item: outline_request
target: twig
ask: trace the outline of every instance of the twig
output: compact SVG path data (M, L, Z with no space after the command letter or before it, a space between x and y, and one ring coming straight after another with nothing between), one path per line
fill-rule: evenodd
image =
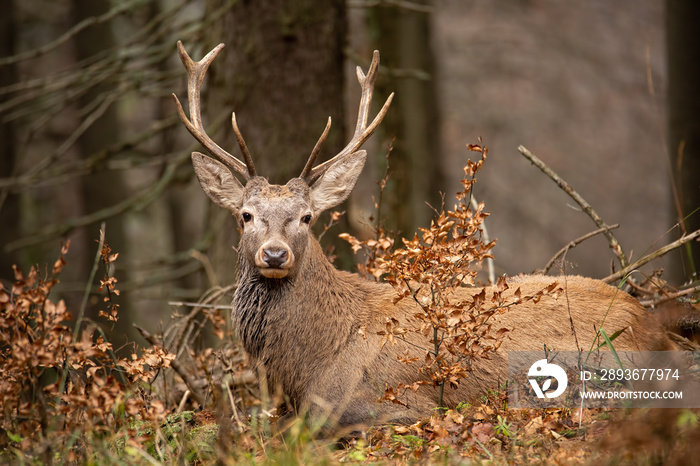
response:
M489 282L491 284L496 284L496 277L494 264L494 260L492 257L488 257L486 260L488 270ZM483 242L486 244L490 243L490 237L484 221L481 225ZM478 209L478 203L472 194L470 203L472 208L476 212Z
M190 395L199 405L203 407L205 402L205 398L199 391L196 386L195 382L187 371L181 366L177 360L171 360L171 367L178 373L190 390ZM164 349L162 343L159 341L147 331L136 324L132 324L146 340L152 345Z
M700 237L700 229L681 237L681 238L643 257L616 273L602 279L603 282L610 283L622 278L634 270L646 264L691 241L699 237Z
M165 167L161 176L153 185L141 192L116 204L81 217L68 219L64 224L50 225L41 232L33 235L18 239L7 244L4 250L9 252L46 241L56 237L66 235L75 229L114 217L128 211L134 210L138 211L143 209L159 198L166 188L176 181L179 168L189 162L191 150L187 150L172 158ZM219 126L225 119L221 117L216 119L214 126ZM221 115L227 117L227 112ZM193 149L197 146L193 144Z
M106 229L106 224L103 220L100 227L100 235L97 250L91 271L81 304L74 328L73 339L77 341L81 326L84 318L85 312L94 281L99 265L102 250L105 243Z
M176 306L183 306L196 308L217 309L230 310L232 306L230 305L221 305L205 304L193 302L173 301L169 301L167 305Z
M207 255L203 254L201 251L194 249L190 250L191 257L198 261L199 261L204 268L208 279L212 287L218 288L219 286L217 276L211 263Z
M129 281L123 282L119 288L123 291L142 290L151 287L159 285L163 283L168 283L199 272L202 267L199 262L191 261L183 264L169 267L162 267L152 272L145 278L140 280L134 279Z
M91 26L109 21L116 16L129 10L140 3L140 0L136 0L131 2L119 4L101 16L95 16L87 18L79 23L55 40L35 49L19 54L0 59L0 66L3 66L34 58L47 53L63 44L83 30Z
M214 305L209 304L218 300L235 289L237 285L235 284L223 288L219 287L211 289L207 292L207 296L202 299L203 302L193 306L193 310L189 312L184 316L166 329L163 339L167 344L169 348L173 348L178 356L187 345L188 335L195 327L194 323L201 312L207 308L214 308ZM225 309L231 309L231 305L223 307ZM188 305L188 303L181 303L181 304ZM180 303L173 303L176 305Z
M633 288L636 293L643 294L649 296L653 296L659 291L663 291L663 286L656 284L652 283L652 285L656 286L657 290L648 289L633 282L633 281L629 281L625 283L628 284Z
M641 301L639 302L645 307L654 307L669 301L700 291L700 284L699 284L692 287L685 289L679 291L674 293L665 293L664 295L654 299L650 299Z
M610 231L610 226L605 223L592 208L590 204L581 197L572 187L541 160L521 144L517 150L548 176L563 190L579 204L583 210L594 222L599 228L604 230L603 233L607 238L611 248L618 258L623 269L628 268L629 262L618 241Z
M324 226L323 230L318 235L317 239L320 243L321 238L326 234L326 232L336 224L342 215L343 216L347 211L332 211L329 216L329 221Z
M472 434L472 437L474 440L484 451L490 458L491 462L492 460L493 462L494 458L493 454L489 452L489 451L483 444L483 443L478 440L477 436Z
M547 263L544 268L535 270L533 273L536 274L547 274L556 261L562 256L568 252L568 250L575 247L582 242L594 236L607 231L613 229L619 228L619 224L615 224L610 226L603 228L598 229L576 239L570 242L556 253Z
M56 160L66 153L85 132L90 129L94 122L103 116L107 111L118 99L122 95L118 92L112 92L107 95L99 102L99 106L82 119L81 123L78 126L64 142L57 148L52 156L44 159L45 160Z
M369 8L383 6L381 5L391 6L411 11L422 13L431 13L434 11L433 7L409 1L401 0L364 0L362 1L357 0L348 2L348 8Z
M92 287L99 265L101 254L105 241L106 224L103 221L100 227L100 237L97 250L87 285L84 292L83 297L73 331L73 340L78 341L88 301ZM60 380L59 393L63 393L67 381L68 371L65 366ZM64 366L68 363L66 362Z
M243 432L245 429L245 425L241 420L238 414L238 409L235 403L235 398L231 390L230 385L227 380L224 384L226 388L227 395L228 395L231 407L232 412L236 422L239 432Z
M190 389L186 390L180 402L176 411L177 413L181 413L184 409L186 402L189 397L191 393Z

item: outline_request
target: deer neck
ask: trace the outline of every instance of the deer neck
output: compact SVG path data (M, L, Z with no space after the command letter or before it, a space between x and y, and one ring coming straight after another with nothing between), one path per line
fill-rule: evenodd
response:
M323 253L320 245L315 238L310 237L306 253L296 275L279 279L272 279L262 276L254 265L239 255L238 285L234 299L234 320L245 349L253 358L266 360L271 344L277 347L281 343L311 339L318 342L318 351L325 351L324 345L334 347L346 340L357 319L357 310L362 308L366 293L356 282L366 282L355 275L335 269Z

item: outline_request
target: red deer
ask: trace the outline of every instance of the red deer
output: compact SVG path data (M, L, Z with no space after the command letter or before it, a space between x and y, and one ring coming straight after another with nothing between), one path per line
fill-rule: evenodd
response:
M189 119L175 96L179 116L192 135L212 154L213 158L194 151L191 158L202 189L213 202L231 211L238 220L242 232L238 254L238 284L233 303L233 320L245 349L255 363L262 366L271 386L280 386L299 411L334 425L345 426L376 421L408 422L429 414L437 404L437 391L427 387L409 395L406 405L376 402L384 394L385 384L410 383L419 379L415 368L397 360L399 355L416 352L410 341L400 340L394 345L381 346L378 331L384 328L387 317L408 318L420 309L411 299L404 299L395 304L396 291L388 284L376 283L337 269L326 259L310 228L322 212L343 202L349 196L365 163L366 152L359 147L370 137L388 110L393 93L375 118L369 123L370 104L380 56L376 51L366 76L358 66L357 75L362 91L356 130L349 144L333 158L316 166L316 159L330 126L330 120L299 176L282 185L273 185L257 173L233 114L232 124L244 161L236 159L212 141L203 128L200 107L200 88L208 67L224 45L220 44L199 62L194 62L178 42L179 53L188 73ZM617 350L665 350L674 348L663 330L634 298L598 280L579 277L517 276L506 296L518 287L523 295L533 295L557 280L565 289L566 299L544 295L537 303L528 300L493 318L497 325L512 330L498 351L488 360L477 361L471 374L443 398L447 407L476 397L507 378L506 354L510 350L541 350L544 345L561 350L576 350L571 328L574 324L579 341L592 342L606 312L606 329L628 329L615 340ZM231 171L243 178L243 185Z

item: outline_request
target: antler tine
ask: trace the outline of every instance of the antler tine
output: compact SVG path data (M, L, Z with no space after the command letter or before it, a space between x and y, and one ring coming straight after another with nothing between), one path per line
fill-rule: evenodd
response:
M246 167L247 167L249 176L252 177L258 176L257 175L253 162L252 158L245 142L237 124L235 113L234 111L232 114L232 125L238 145L244 158Z
M329 116L326 126L322 134L316 144L299 178L305 179L309 176L317 159L318 155L323 144L327 138L331 127L331 117Z
M256 175L255 169L252 160L235 121L235 116L231 119L239 146L243 153L246 163L242 162L224 150L207 135L202 122L200 104L200 92L206 72L209 66L224 46L224 44L220 44L207 54L203 59L198 62L193 61L187 53L181 41L177 41L177 46L181 60L187 71L188 77L188 104L191 117L188 119L179 100L176 95L172 94L176 104L178 115L190 133L216 158L227 166L243 176L247 180Z
M372 96L379 66L379 52L375 49L372 61L366 75L358 65L357 70L357 76L362 92L355 131L351 140L343 150L331 159L311 169L307 176L301 176L310 184L323 175L333 162L340 158L357 151L374 132L384 118L393 99L394 93L390 94L382 108L372 122L367 127L367 122L369 118ZM315 162L315 157L313 153L306 165L308 166L313 156ZM308 170L305 166L304 173ZM318 150L314 147L314 151Z

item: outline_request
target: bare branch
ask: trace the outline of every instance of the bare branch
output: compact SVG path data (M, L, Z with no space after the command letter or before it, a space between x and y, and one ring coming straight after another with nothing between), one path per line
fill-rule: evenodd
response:
M226 305L222 305L206 304L194 302L174 301L169 301L167 305L176 306L180 306L194 308L210 309L219 310L231 310L231 304Z
M205 402L205 397L200 392L195 381L191 377L189 372L180 365L178 361L175 359L170 362L171 366L183 380L190 390L190 395L200 406L204 406ZM164 349L162 342L148 332L144 329L135 324L133 325L139 332L152 346Z
M629 261L615 236L610 232L611 228L600 217L593 209L590 204L581 197L572 187L541 160L526 148L522 145L518 147L518 151L548 176L563 190L580 205L583 210L603 232L609 243L611 248L618 258L623 269L629 265Z
M60 46L85 29L91 26L109 21L116 16L126 11L141 3L141 0L133 0L130 2L120 2L114 7L103 15L87 18L79 23L55 40L40 47L21 54L11 56L0 59L0 66L3 66L34 58L43 55Z
M486 260L489 280L489 284L496 284L496 275L494 261L493 257L487 257ZM483 242L487 244L490 243L490 236L484 221L481 225L482 233L482 238ZM475 212L478 211L478 203L473 194L471 194L470 204L472 208Z
M56 237L65 235L76 228L83 227L121 214L129 210L138 210L144 208L156 200L176 178L178 168L189 162L190 158L189 152L184 152L168 162L160 179L148 189L119 203L81 217L68 219L65 223L58 225L54 224L49 226L40 233L18 239L6 245L4 250L9 252L46 241Z
M700 237L700 230L697 230L689 234L681 237L681 238L643 257L616 273L602 279L603 282L610 283L615 281L621 279L636 269L644 265L693 240Z
M422 13L432 13L434 10L432 6L424 5L406 0L355 0L348 2L348 7L353 8L370 8L384 5L391 6L411 11Z
M604 228L598 229L580 237L570 242L556 253L547 263L544 268L535 270L533 273L536 274L547 274L556 261L562 256L568 252L568 250L575 247L582 242L594 236L599 234L604 233L609 230L619 228L619 224L615 224Z
M646 307L655 307L666 302L674 300L693 293L700 292L700 284L684 289L674 293L664 293L664 295L653 299L643 300L639 302Z

